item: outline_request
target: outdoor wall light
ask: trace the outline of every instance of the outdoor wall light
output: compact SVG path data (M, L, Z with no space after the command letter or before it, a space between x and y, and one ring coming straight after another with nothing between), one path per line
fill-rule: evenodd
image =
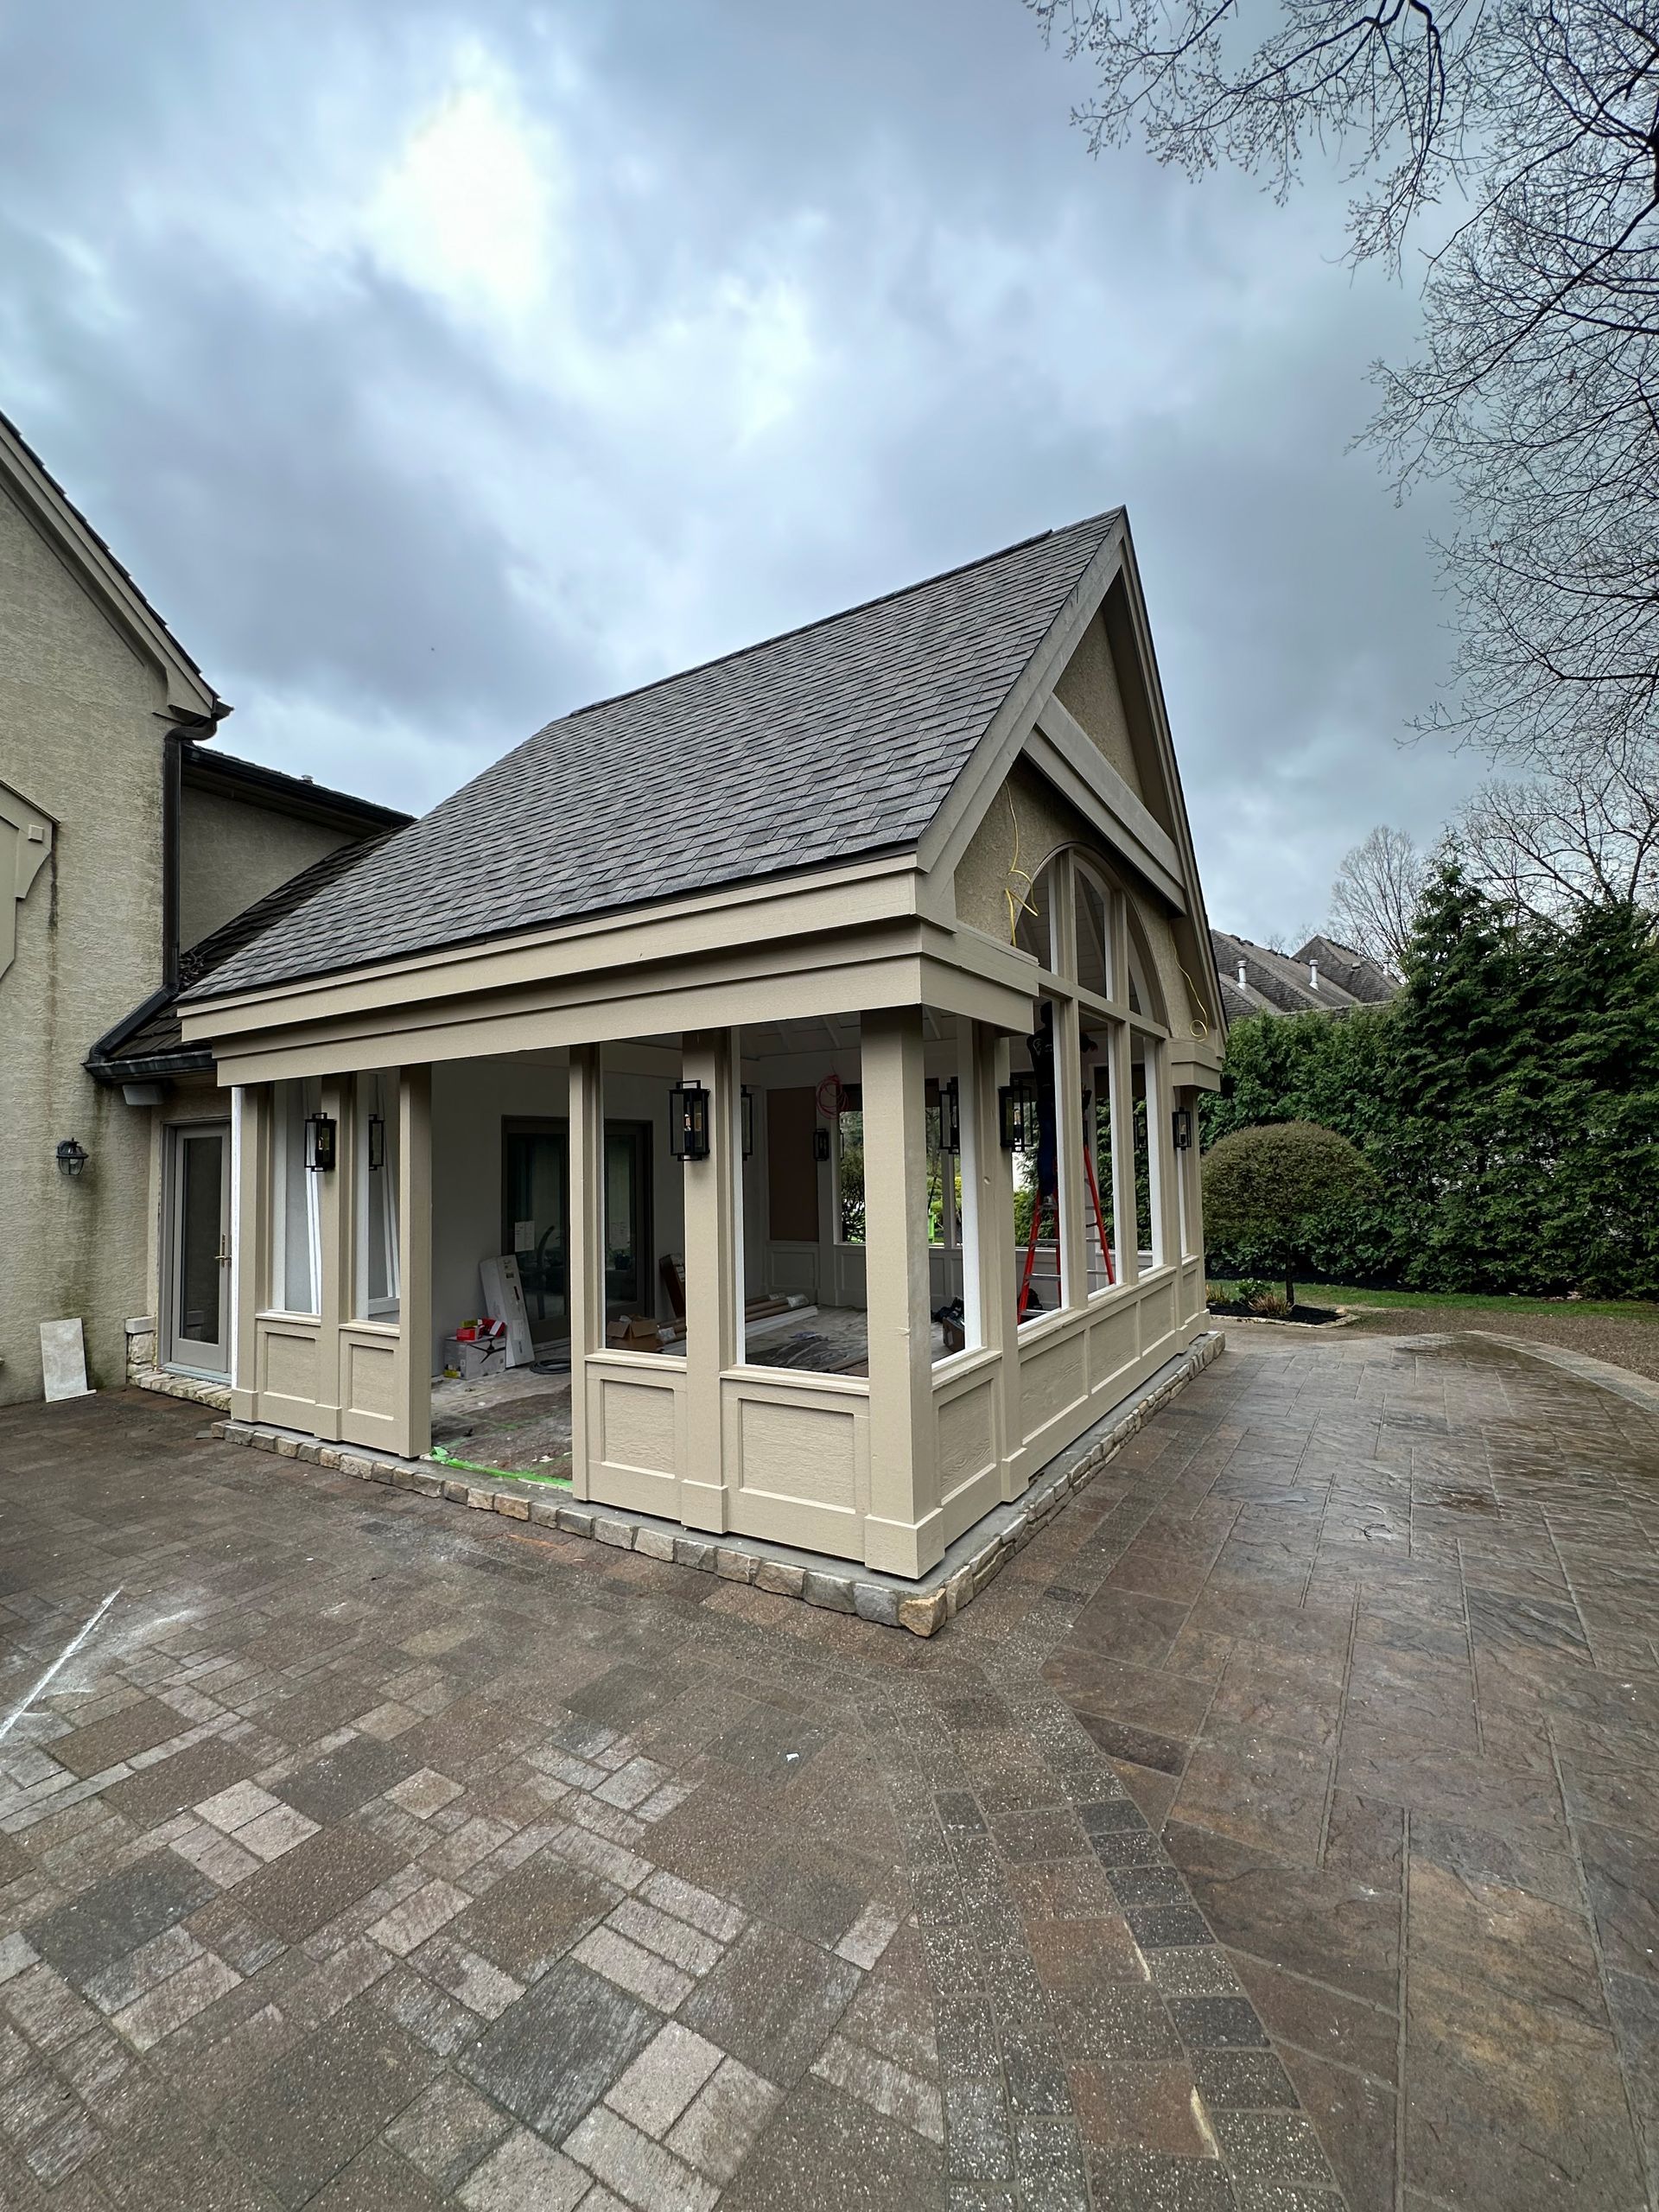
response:
M370 1173L383 1169L385 1160L385 1122L383 1115L372 1114L369 1116L367 1129L367 1163Z
M815 1160L820 1163L827 1163L831 1158L830 1133L827 1128L815 1128L813 1134L813 1154Z
M752 1156L754 1147L754 1122L753 1093L749 1086L744 1085L741 1088L741 1155L746 1160Z
M1190 1109L1181 1108L1173 1110L1172 1116L1173 1148L1179 1151L1190 1148L1192 1141L1192 1117Z
M707 1159L709 1153L709 1093L703 1085L682 1084L672 1087L669 1092L671 1155L683 1161Z
M1031 1153L1038 1147L1038 1098L1036 1084L1029 1075L1020 1075L999 1090L999 1132L1001 1148L1008 1152Z
M305 1122L305 1161L308 1171L329 1173L335 1169L337 1127L334 1118L320 1111L308 1116Z
M951 1077L938 1085L939 1139L938 1147L942 1154L959 1154L961 1149L958 1082Z
M81 1174L90 1156L75 1138L69 1138L60 1141L56 1147L55 1158L60 1172L67 1177L74 1178Z

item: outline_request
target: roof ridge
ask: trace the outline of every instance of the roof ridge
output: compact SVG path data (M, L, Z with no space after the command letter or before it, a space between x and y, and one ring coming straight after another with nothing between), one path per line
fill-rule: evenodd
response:
M570 709L542 727L544 730L723 665L746 655L833 625L874 608L908 596L928 587L984 567L1019 551L1093 523L1116 518L1125 512L1121 505L1080 518L1067 524L1049 527L994 550L804 623L798 624L707 659Z

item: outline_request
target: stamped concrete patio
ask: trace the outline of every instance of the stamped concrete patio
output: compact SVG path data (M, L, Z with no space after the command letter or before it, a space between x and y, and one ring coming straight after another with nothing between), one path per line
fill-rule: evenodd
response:
M1175 2208L1180 2212L1653 2205L1659 2127L1659 1410L1503 1346L1337 1338L1292 1346L1237 1341L931 1644L655 1561L200 1439L200 1411L134 1395L0 1415L0 2201L23 2212L537 2208Z

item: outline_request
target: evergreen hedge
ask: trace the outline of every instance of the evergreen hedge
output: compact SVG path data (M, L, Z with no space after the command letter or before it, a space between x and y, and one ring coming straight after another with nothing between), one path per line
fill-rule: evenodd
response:
M1222 1095L1204 1099L1200 1130L1206 1147L1235 1129L1289 1120L1315 1122L1351 1139L1376 1174L1370 1192L1311 1217L1294 1264L1304 1279L1395 1284L1415 1288L1652 1298L1659 1295L1659 947L1653 917L1629 906L1605 904L1561 924L1516 923L1446 864L1425 893L1400 995L1390 1006L1344 1015L1257 1016L1232 1027ZM1209 1236L1212 1274L1261 1273L1273 1267L1266 1241L1237 1232Z

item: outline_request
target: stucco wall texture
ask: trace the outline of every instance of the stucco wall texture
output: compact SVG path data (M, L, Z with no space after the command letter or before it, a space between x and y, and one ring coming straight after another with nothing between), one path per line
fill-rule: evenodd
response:
M80 1065L93 1040L161 982L162 959L162 809L165 690L161 674L127 644L8 495L0 498L0 776L57 822L53 855L17 911L17 955L0 986L0 1403L40 1396L39 1322L45 1319L82 1318L92 1381L118 1383L124 1370L124 1319L143 1309L149 1201L149 1116L93 1084ZM92 1155L83 1176L70 1180L55 1166L57 1141L73 1135Z
M274 888L348 841L338 829L305 821L245 799L193 788L187 783L181 795L179 943L187 950Z

